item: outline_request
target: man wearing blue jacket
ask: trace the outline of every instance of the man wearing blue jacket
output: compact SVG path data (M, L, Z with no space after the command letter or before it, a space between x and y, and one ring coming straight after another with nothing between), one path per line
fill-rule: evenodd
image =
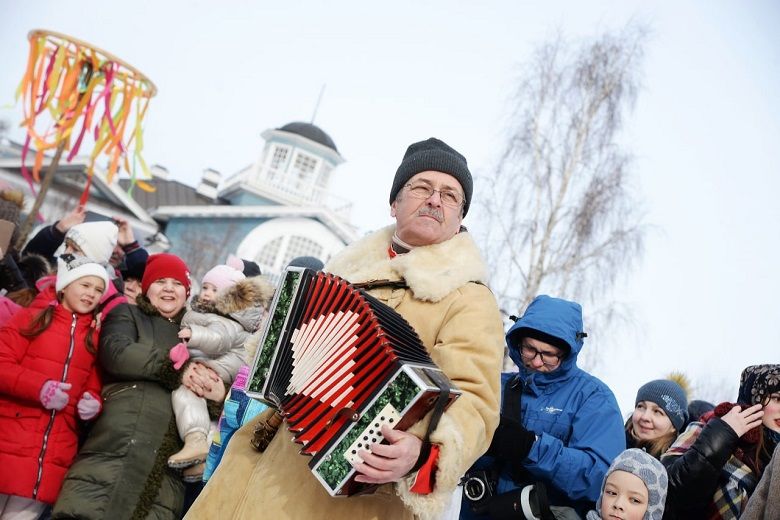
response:
M603 382L577 367L576 361L586 335L583 331L581 306L577 303L542 295L534 299L522 317L515 322L506 335L509 354L520 371L502 374L502 407L500 423L489 449L464 478L464 496L461 519L498 518L525 518L550 518L580 518L599 497L602 481L612 460L626 448L622 417L613 393ZM550 511L538 505L546 499L552 507Z

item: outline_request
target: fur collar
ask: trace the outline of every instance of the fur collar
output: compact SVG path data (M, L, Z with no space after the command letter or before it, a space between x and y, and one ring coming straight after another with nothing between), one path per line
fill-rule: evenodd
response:
M257 276L244 279L233 285L223 292L219 293L214 303L214 308L221 313L227 315L253 307L260 307L268 308L274 295L274 286L261 276Z
M354 283L376 280L405 280L416 299L432 302L439 302L455 290L469 282L487 283L487 269L479 251L470 234L464 231L457 234L450 240L434 245L418 247L405 254L390 258L387 252L396 226L392 225L368 235L349 246L329 261L324 270Z
M268 308L273 298L275 289L264 277L258 276L242 280L217 293L215 300L211 302L201 302L199 296L193 297L190 306L192 310L201 313L214 313L227 316L249 309L259 307Z

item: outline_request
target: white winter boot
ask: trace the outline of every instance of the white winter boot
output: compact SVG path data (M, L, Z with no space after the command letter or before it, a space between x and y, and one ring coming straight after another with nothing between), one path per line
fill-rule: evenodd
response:
M187 468L205 462L208 453L209 447L207 440L206 434L198 431L186 434L184 447L180 451L173 455L168 460L168 466L172 468Z

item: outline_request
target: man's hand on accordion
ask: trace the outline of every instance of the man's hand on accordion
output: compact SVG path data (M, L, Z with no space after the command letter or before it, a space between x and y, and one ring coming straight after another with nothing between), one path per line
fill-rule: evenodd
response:
M382 428L382 433L389 444L373 444L370 451L362 450L358 453L364 462L354 466L359 473L354 481L372 484L380 484L397 481L408 474L415 465L418 459L423 442L415 436L403 431L395 430L384 424Z

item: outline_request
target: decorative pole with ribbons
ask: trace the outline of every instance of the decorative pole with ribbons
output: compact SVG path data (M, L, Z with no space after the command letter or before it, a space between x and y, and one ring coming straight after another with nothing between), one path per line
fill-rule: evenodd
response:
M32 228L63 153L67 151L66 159L69 163L81 150L85 135L91 135L94 140L87 167L87 180L78 204L83 205L88 201L95 161L101 153L108 157L107 179L109 183L122 167L132 178L131 189L136 186L146 191L154 191L154 187L138 178L138 169L145 178L152 177L141 153L143 149L142 123L150 100L156 93L155 85L138 70L115 56L90 44L66 35L46 30L33 30L28 35L30 48L26 71L16 91L16 100L22 99L24 114L23 126L27 134L22 151L22 173L36 199L32 208L20 229L16 247L21 248ZM41 184L40 174L46 151L56 150ZM31 173L27 166L27 156L31 146L35 151L35 158Z

